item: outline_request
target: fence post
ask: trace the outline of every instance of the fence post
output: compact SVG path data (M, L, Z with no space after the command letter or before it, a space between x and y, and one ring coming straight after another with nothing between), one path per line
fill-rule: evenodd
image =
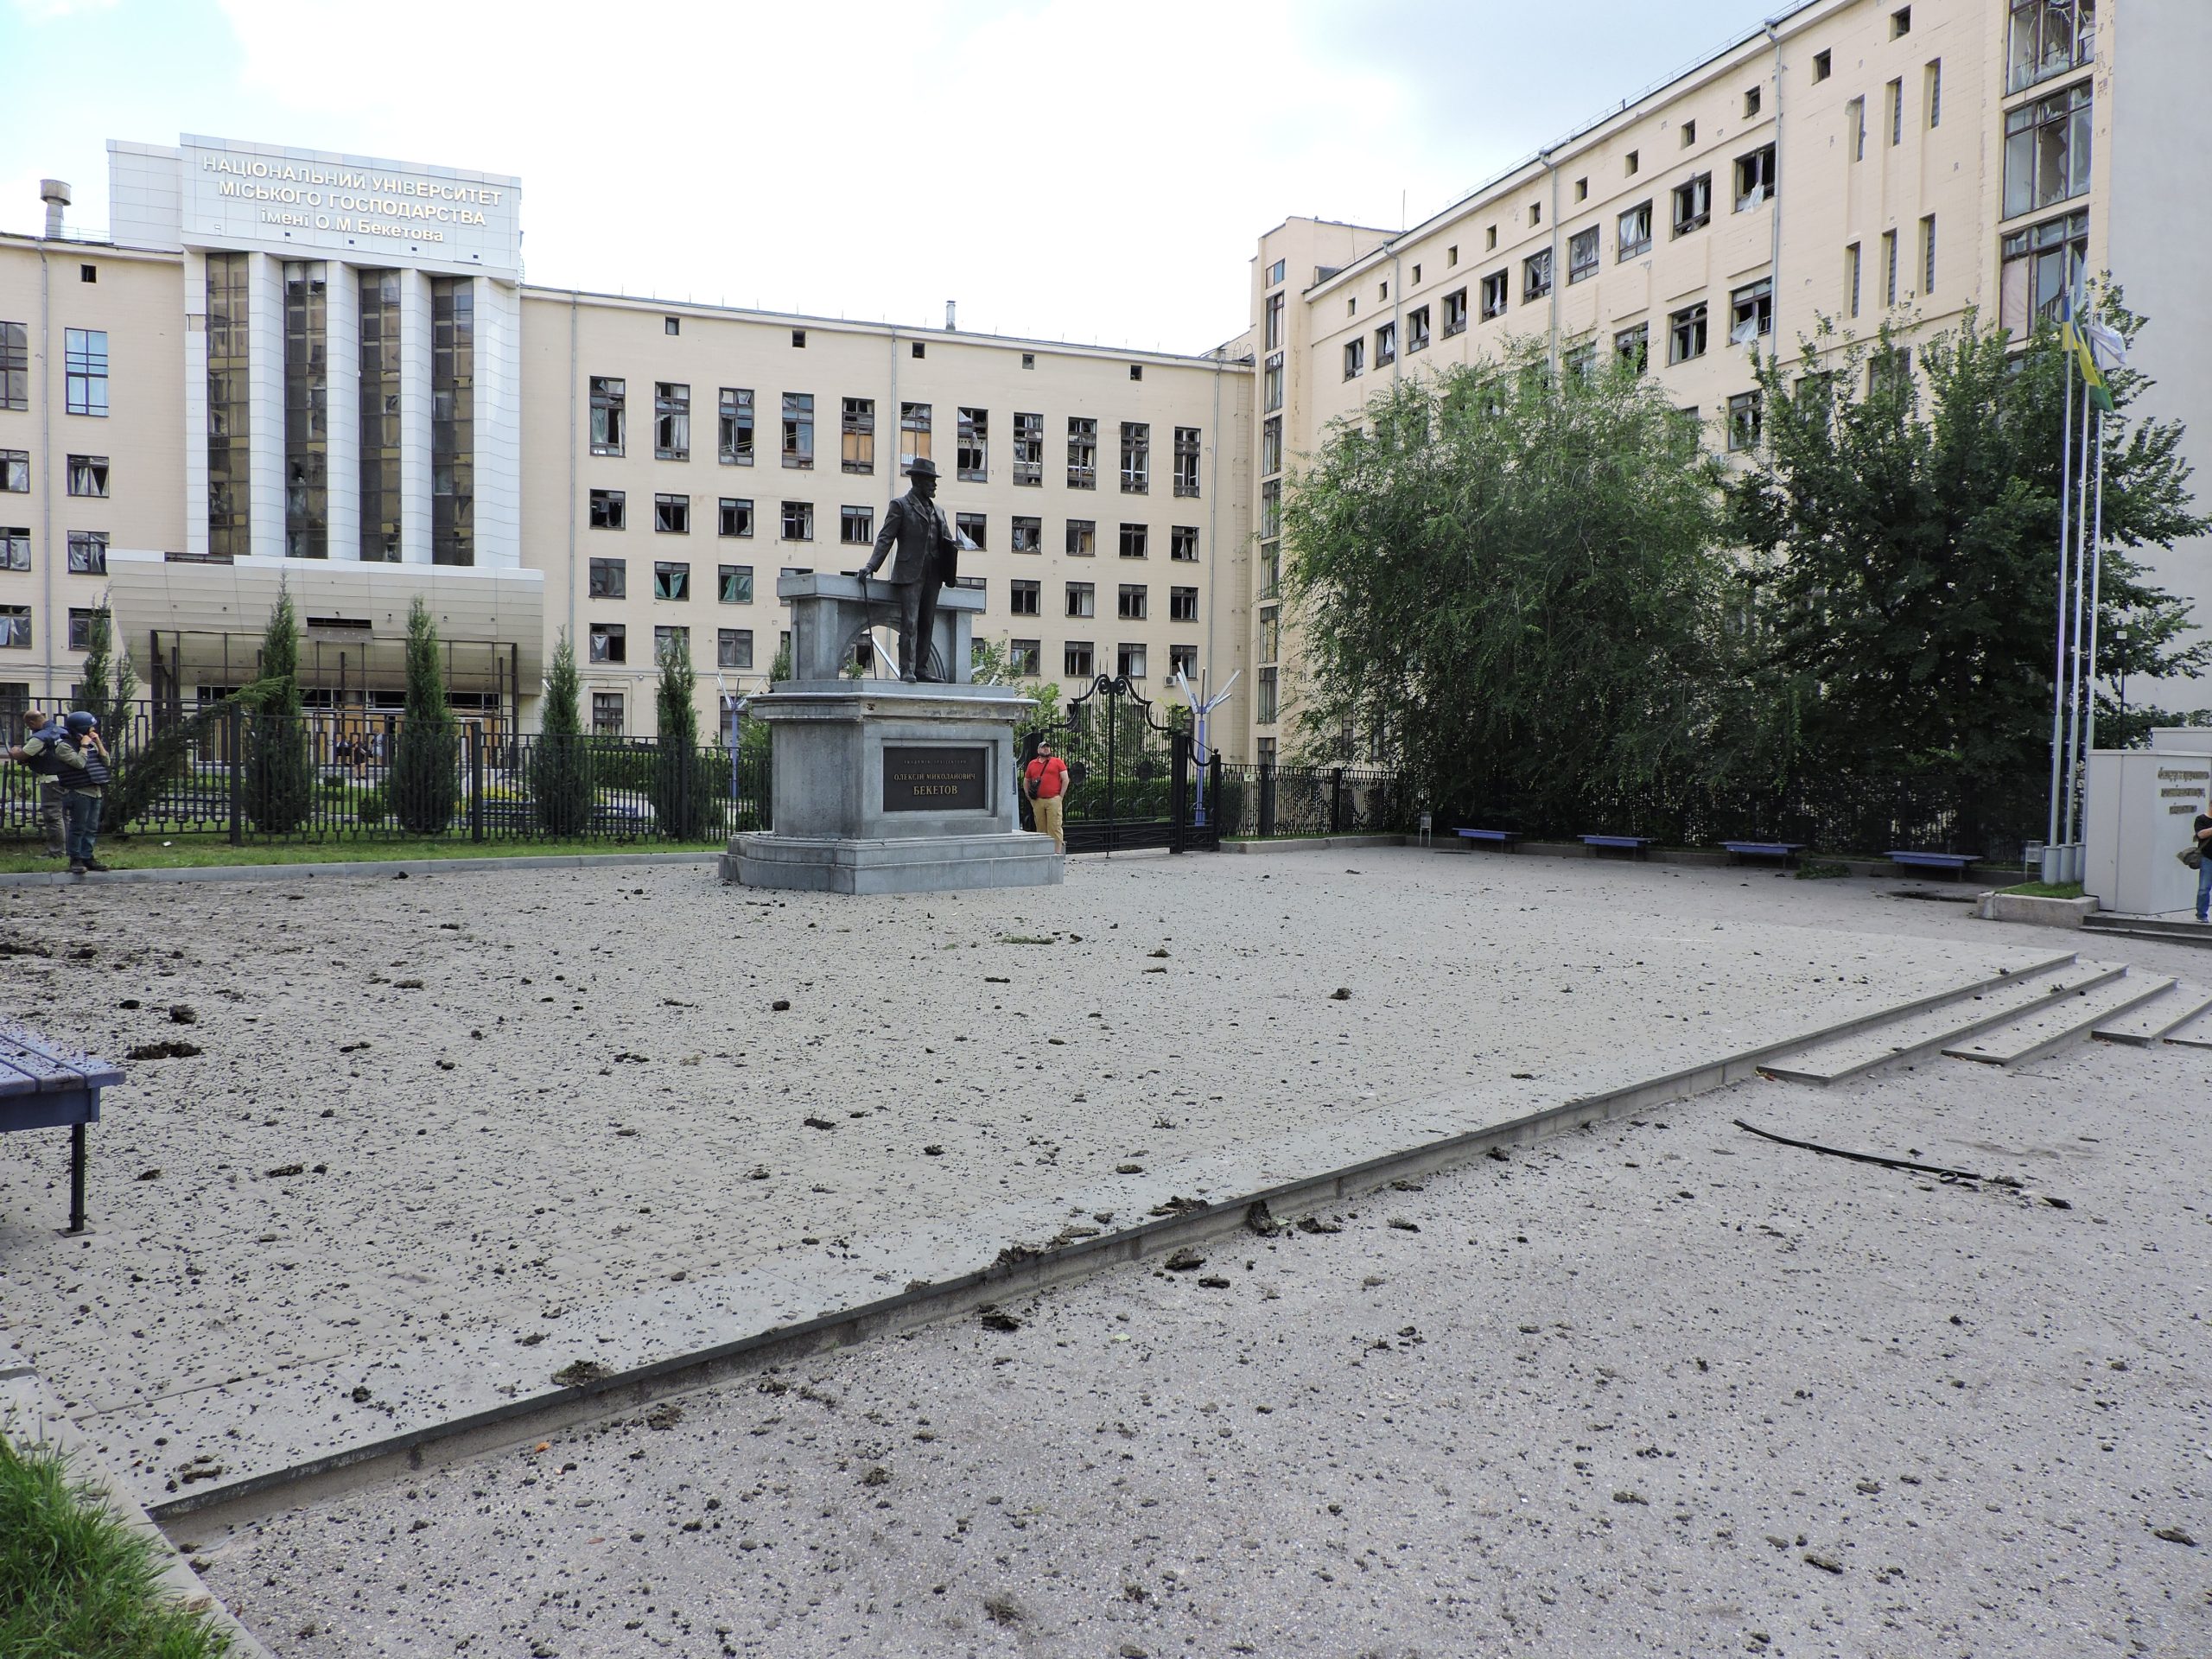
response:
M1189 798L1190 737L1179 728L1171 734L1171 854L1182 854L1186 850L1185 823L1188 817Z
M1344 769L1340 766L1332 770L1331 830L1332 835L1343 833L1343 816Z
M1256 834L1261 838L1269 838L1274 834L1276 809L1274 766L1272 761L1262 761L1259 766L1259 799L1256 823Z
M243 705L233 700L226 715L228 760L228 794L229 842L233 846L244 845L245 812L245 712Z
M481 721L471 721L468 726L467 759L470 791L469 818L472 842L482 842L486 838L483 804L483 783L484 779L482 729Z

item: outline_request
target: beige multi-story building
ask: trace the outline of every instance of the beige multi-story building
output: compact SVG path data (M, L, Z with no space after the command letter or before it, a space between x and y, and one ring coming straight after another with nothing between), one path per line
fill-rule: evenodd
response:
M1173 356L832 320L571 292L522 282L518 180L187 137L176 148L111 143L112 239L95 244L66 233L0 237L0 702L63 697L79 677L85 629L104 599L155 691L186 702L245 681L280 579L305 618L310 701L339 709L396 707L406 607L420 594L437 617L457 705L531 725L548 653L563 630L575 642L594 725L649 731L655 649L688 649L709 724L765 681L783 639L780 573L861 566L908 456L928 454L969 541L963 576L986 594L979 635L1072 692L1102 672L1159 689L1175 668L1233 692L1212 728L1228 754L1260 760L1295 748L1298 643L1279 599L1281 504L1302 461L1384 384L1534 338L1561 368L1619 357L1656 377L1725 453L1758 442L1753 352L1789 351L1825 318L1864 338L1888 321L1910 341L1977 312L2019 333L2087 276L2109 271L2152 323L2138 357L2159 383L2145 406L2212 434L2212 334L2196 324L2212 245L2193 205L2212 152L2212 105L2190 83L2212 55L2212 5L2192 0L1810 0L1512 168L1423 224L1399 232L1294 217L1259 238L1247 332L1209 353ZM2212 567L2196 545L2159 557L2154 577L2212 615Z
M2188 79L2212 59L2212 4L2177 0L1807 0L1713 57L1534 155L1424 223L1399 232L1295 218L1262 236L1253 265L1253 514L1258 548L1249 574L1250 695L1230 709L1222 742L1259 759L1296 746L1297 641L1277 599L1280 499L1335 423L1354 418L1382 384L1497 354L1510 339L1535 339L1561 370L1618 356L1656 377L1724 453L1749 449L1760 431L1752 353L1795 354L1823 319L1866 340L1887 320L1907 341L1958 325L1968 308L2021 334L2086 275L2109 272L2152 322L2139 359L2161 383L2145 406L2212 436L2212 353L2199 321L2212 242L2189 207L2206 181L2212 123ZM2154 565L2155 578L2212 617L2212 562L2193 543Z
M941 472L938 501L965 538L959 581L985 598L976 637L1006 652L1014 671L1078 691L1104 674L1159 695L1177 671L1202 683L1219 642L1243 638L1220 551L1247 544L1249 365L1227 351L1179 357L956 331L874 325L530 287L519 280L518 180L188 137L177 148L111 143L116 231L99 245L63 233L67 187L52 186L48 234L0 239L0 704L67 698L79 678L89 620L103 603L154 696L188 704L249 681L279 583L289 586L305 626L303 677L310 706L368 715L399 706L407 609L421 595L438 624L455 707L491 720L534 724L547 657L562 632L575 642L589 721L605 732L651 732L658 653L688 652L709 730L765 684L788 629L780 574L862 566L908 461L928 456Z

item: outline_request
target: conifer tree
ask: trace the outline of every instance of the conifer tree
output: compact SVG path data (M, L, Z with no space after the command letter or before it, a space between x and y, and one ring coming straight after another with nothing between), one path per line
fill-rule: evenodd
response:
M84 672L82 707L97 716L116 776L119 779L124 761L135 747L130 725L136 683L127 652L117 649L111 613L105 603L91 616ZM118 802L119 791L112 787L105 792L102 825L103 834L122 834L124 824Z
M403 828L416 835L442 834L448 827L458 800L457 735L447 697L435 628L424 601L418 596L412 601L409 613L404 706L390 785L392 810Z
M299 633L296 606L286 584L282 586L264 631L260 679L276 683L277 689L252 712L247 742L245 802L249 821L261 833L280 836L296 832L308 819L312 797L312 777L306 728L297 681Z
M545 836L559 838L579 836L588 830L594 802L592 760L588 739L583 734L580 710L580 681L570 638L565 629L560 631L545 685L540 731L532 753L531 779L537 828Z
M695 696L696 674L680 635L660 650L656 697L658 741L651 794L662 836L670 839L692 841L702 838L712 800L710 782L700 755Z

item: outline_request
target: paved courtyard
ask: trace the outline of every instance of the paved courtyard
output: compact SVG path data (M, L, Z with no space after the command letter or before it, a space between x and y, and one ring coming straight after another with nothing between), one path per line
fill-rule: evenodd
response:
M58 1135L0 1141L0 1282L10 1335L149 1503L537 1393L578 1361L619 1370L982 1267L1003 1249L1131 1223L1171 1196L1228 1196L1731 1053L2048 955L2064 940L2033 929L1953 926L1921 938L1875 931L1925 907L1843 899L1775 876L1376 851L1077 862L1062 890L864 900L728 889L692 867L385 879L9 892L0 912L19 1008L103 1054L180 1042L199 1052L132 1061L95 1135L94 1236L65 1242Z

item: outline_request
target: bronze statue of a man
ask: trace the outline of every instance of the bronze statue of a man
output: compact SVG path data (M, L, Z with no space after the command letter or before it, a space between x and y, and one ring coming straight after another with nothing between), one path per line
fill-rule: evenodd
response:
M952 679L951 665L934 660L932 640L940 588L956 582L959 542L935 499L938 474L931 460L919 457L907 467L911 492L892 502L868 563L858 574L868 578L881 566L895 543L897 552L890 572L899 613L899 670L902 682L944 682Z

